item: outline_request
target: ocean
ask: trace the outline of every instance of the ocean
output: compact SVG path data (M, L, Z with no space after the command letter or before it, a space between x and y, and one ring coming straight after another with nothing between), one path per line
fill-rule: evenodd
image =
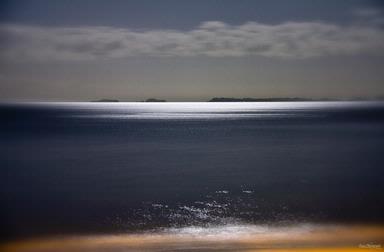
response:
M239 102L147 103L57 102L53 103L4 103L0 105L0 150L1 240L8 241L38 237L127 234L199 234L203 236L238 233L242 236L276 228L312 227L322 225L384 225L384 102ZM384 240L384 234L381 229L379 238Z

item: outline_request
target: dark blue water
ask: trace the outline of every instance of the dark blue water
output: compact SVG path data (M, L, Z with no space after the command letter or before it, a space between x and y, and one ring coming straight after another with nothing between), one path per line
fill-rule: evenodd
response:
M167 227L222 225L230 223L270 224L296 222L363 222L384 223L384 102L276 102L272 103L73 103L7 104L0 105L0 179L2 236L15 237L37 235L118 232L132 232Z

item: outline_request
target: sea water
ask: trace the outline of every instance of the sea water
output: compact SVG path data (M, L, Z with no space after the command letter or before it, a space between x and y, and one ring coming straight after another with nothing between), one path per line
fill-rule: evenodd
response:
M297 224L307 229L308 225L343 223L384 223L384 102L311 102L171 103L12 103L0 105L0 186L1 204L0 215L3 237L13 238L48 235L102 234L156 232L200 234L204 236L218 234L245 235L279 226Z

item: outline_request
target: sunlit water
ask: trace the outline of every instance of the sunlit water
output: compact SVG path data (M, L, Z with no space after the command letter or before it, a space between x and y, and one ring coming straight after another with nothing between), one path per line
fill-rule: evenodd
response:
M370 236L374 242L383 238L382 226L384 222L384 187L382 180L384 161L384 102L258 102L254 103L29 103L0 105L0 185L2 201L1 216L3 240L51 236L88 237L92 234L93 239L115 239L115 234L124 235L122 243L139 235L144 240L154 235L167 240L177 237L189 243L191 238L205 242L209 240L265 240L272 239L268 246L276 245L271 237L275 236L281 239L284 234L290 237L289 243L316 230L325 233L335 225L363 225L366 230L378 226L375 234L364 238L353 236L357 240L368 241ZM245 248L259 248L259 243ZM354 246L352 240L348 240L348 246ZM354 229L357 235L361 228Z

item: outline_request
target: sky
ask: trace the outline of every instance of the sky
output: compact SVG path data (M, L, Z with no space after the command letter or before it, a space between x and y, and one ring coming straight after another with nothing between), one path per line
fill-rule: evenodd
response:
M376 0L288 0L131 0L13 0L0 2L0 101L86 101L105 98L127 101L137 101L153 97L174 101L204 101L214 97L286 97L331 98L384 97L384 1Z

